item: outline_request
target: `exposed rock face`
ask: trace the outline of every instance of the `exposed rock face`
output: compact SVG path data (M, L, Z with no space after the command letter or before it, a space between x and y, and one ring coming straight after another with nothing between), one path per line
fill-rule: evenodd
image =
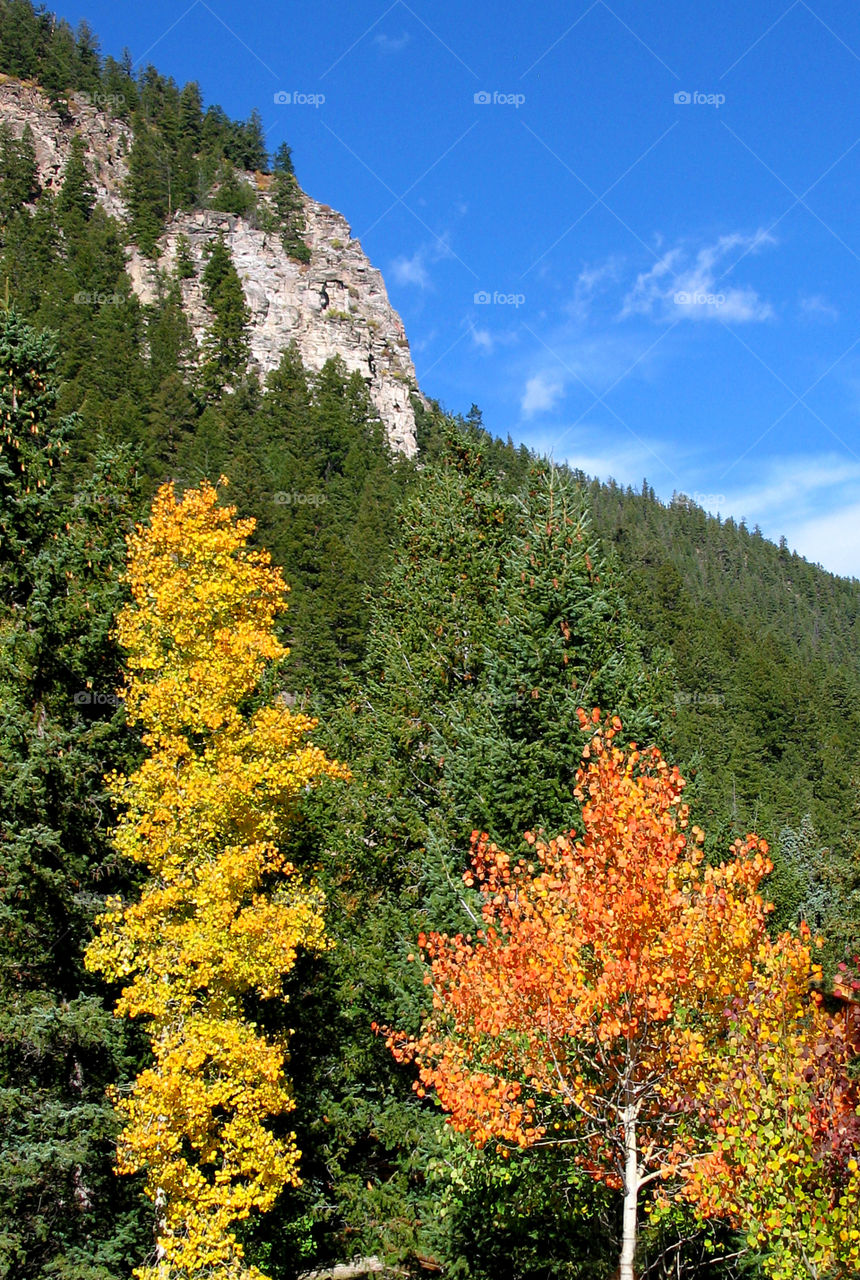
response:
M264 374L277 366L284 347L293 339L307 368L319 370L330 357L340 356L350 371L358 370L366 381L372 399L387 430L390 445L411 456L415 451L415 418L409 395L416 387L415 372L402 322L391 306L380 272L372 267L341 214L304 197L305 238L313 253L309 264L300 264L287 257L276 233L266 233L238 216L201 209L176 216L169 225L158 267L173 269L179 236L187 237L198 276L182 282L184 305L198 339L209 322L200 280L205 262L204 249L220 231L228 242L252 317L250 336L252 357ZM154 296L154 266L134 252L128 267L136 290L145 302Z
M156 268L171 269L175 262L178 238L187 237L198 276L182 282L183 300L196 337L200 343L211 318L203 300L201 282L205 246L222 231L242 282L251 316L250 339L252 358L263 375L277 366L282 351L294 340L306 366L317 372L329 358L340 356L349 370L361 372L392 447L411 456L416 450L415 417L409 393L417 392L416 376L402 322L391 306L381 274L370 263L341 214L304 196L305 238L311 250L311 262L301 265L288 257L277 234L261 231L252 220L206 209L177 214L168 225L156 265L131 248L127 267L135 290L145 303L155 296ZM127 125L77 97L69 104L74 118L65 122L37 87L0 76L0 116L19 137L27 125L32 129L41 183L52 190L59 186L75 132L84 136L99 201L113 217L126 218L122 195L132 134Z
M73 120L65 121L37 86L0 74L0 119L9 126L16 137L20 137L28 125L32 131L40 180L44 188L54 191L59 190L74 135L80 133L86 141L90 168L100 203L111 216L125 219L126 211L121 195L121 186L127 175L126 155L131 146L131 131L129 127L86 101L83 95L74 96L70 104Z

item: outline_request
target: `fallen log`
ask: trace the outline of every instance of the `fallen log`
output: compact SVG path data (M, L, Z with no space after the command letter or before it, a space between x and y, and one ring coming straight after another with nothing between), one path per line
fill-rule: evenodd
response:
M358 1258L349 1264L336 1264L331 1267L302 1273L297 1280L364 1280L369 1276L379 1275L388 1277L407 1276L408 1272L388 1266L378 1257Z

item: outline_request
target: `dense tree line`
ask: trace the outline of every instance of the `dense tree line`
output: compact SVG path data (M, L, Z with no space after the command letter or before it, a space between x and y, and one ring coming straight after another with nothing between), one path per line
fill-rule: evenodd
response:
M116 1126L104 1093L108 1084L123 1082L138 1056L133 1036L106 1011L101 987L83 972L81 946L106 891L128 887L129 868L119 866L105 836L110 813L102 776L132 758L135 749L114 691L120 666L110 622L123 595L118 581L137 491L136 471L127 452L102 453L70 505L60 486L79 421L57 413L56 354L48 338L34 333L13 310L0 321L0 360L2 364L0 460L0 785L2 789L0 837L0 1116L2 1123L0 1267L8 1277L46 1275L107 1277L121 1274L130 1253L146 1248L147 1228L137 1189L114 1178L112 1152Z
M860 583L827 573L736 522L712 517L680 495L663 505L645 485L641 493L579 479L588 490L595 525L612 557L619 581L652 662L670 660L675 691L663 731L692 782L689 797L700 820L714 833L708 847L753 828L765 834L776 852L777 922L795 921L814 904L813 923L827 925L834 942L827 964L858 944L849 909L860 828L856 798L860 764L860 669L858 643Z

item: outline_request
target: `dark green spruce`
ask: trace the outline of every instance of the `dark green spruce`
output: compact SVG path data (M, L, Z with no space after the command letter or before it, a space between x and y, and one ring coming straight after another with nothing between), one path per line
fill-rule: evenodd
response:
M122 887L106 836L110 820L102 780L104 772L127 761L131 745L114 691L120 671L109 628L119 601L124 532L130 527L131 464L123 454L103 455L85 486L64 492L60 479L77 424L56 414L56 359L52 342L11 311L0 315L0 771L0 1273L12 1280L113 1280L128 1274L127 1260L145 1241L144 1211L135 1186L117 1182L111 1165L116 1125L104 1091L134 1070L130 1033L113 1019L105 991L83 971L82 954L105 893Z

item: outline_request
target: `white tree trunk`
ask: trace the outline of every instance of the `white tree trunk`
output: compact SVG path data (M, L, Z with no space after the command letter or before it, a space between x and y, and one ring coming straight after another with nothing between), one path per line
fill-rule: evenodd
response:
M622 1247L619 1271L619 1280L635 1280L634 1262L637 1239L637 1200L639 1185L639 1177L636 1126L636 1106L628 1106L621 1112L624 1129L625 1162Z

